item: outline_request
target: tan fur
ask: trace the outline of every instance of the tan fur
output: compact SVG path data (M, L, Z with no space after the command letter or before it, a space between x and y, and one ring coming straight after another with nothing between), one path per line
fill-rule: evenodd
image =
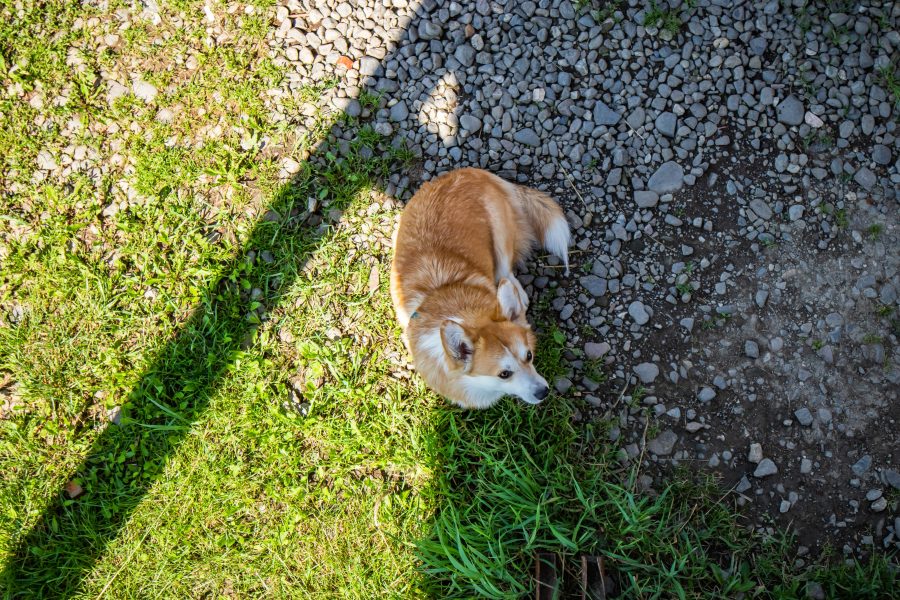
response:
M534 338L524 314L528 299L512 273L516 264L524 261L535 244L545 241L545 233L555 221L568 241L568 229L558 205L546 194L507 182L485 171L476 169L459 169L423 185L404 210L396 236L390 286L394 307L418 371L429 386L459 405L470 408L488 406L494 402L478 392L480 385L492 385L492 379L514 360L513 372L524 380L547 383L536 373L525 353L534 351ZM498 285L506 286L507 298L518 298L522 304L512 309L498 301ZM467 339L471 355L455 356L452 340Z

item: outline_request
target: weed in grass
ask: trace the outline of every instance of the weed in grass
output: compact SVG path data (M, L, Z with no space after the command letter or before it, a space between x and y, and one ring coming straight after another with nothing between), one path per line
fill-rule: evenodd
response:
M898 76L898 72L893 65L886 65L878 70L881 81L894 100L895 107L900 107L900 76Z
M650 7L646 10L643 23L645 27L654 27L667 32L673 35L677 34L683 24L677 12L662 9L654 0L651 0Z
M811 149L817 152L822 152L834 147L834 139L830 134L823 132L809 132L803 139L803 146L806 151Z
M601 384L607 381L608 377L604 369L604 363L602 359L593 359L591 360L586 360L583 369L584 375L596 383Z
M812 341L812 348L816 351L817 351L824 347L825 343L823 340L817 339Z
M862 339L863 344L880 344L883 342L883 338L876 334L870 333L866 333Z
M423 569L429 577L428 591L436 598L521 598L533 593L530 571L536 551L556 552L569 562L582 553L603 555L621 588L620 597L730 597L763 588L785 598L802 593L807 577L823 577L818 570L805 577L792 572L790 542L782 538L759 539L733 526L733 511L709 481L692 483L682 474L675 473L670 483L657 497L638 495L608 475L615 462L609 453L585 454L578 449L589 447L590 428L575 429L569 418L571 407L558 401L537 412L513 405L478 413L447 412L436 429L444 433L446 453L442 458L447 485L429 534L416 544ZM896 579L884 558L859 568L830 572L820 581L829 591L848 585L872 596Z
M884 225L880 223L874 223L868 227L868 232L869 236L872 241L876 241L880 238L884 231Z
M849 222L846 209L838 209L834 211L834 218L835 224L838 228L843 229L847 229Z
M536 370L551 384L566 372L563 354L566 348L566 334L553 323L538 336L537 347L534 361Z
M895 307L890 305L882 304L877 308L876 313L881 317L890 317L895 311Z

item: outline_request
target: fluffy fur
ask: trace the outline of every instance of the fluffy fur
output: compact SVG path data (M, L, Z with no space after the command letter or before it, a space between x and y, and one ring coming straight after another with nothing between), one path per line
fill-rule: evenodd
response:
M524 290L513 274L516 266L521 265L538 243L562 260L568 275L569 227L559 206L547 194L511 183L480 169L459 169L423 185L404 210L396 236L390 283L393 305L418 372L433 389L464 408L487 408L505 395L514 395L529 403L538 404L548 393L547 381L537 373L533 365L535 339L525 316L528 300Z

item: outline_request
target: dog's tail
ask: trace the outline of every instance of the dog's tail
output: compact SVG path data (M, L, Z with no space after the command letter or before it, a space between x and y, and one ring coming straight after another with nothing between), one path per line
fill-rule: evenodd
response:
M559 205L546 193L530 188L516 185L515 197L519 203L527 223L531 230L532 239L539 241L545 249L562 260L565 268L565 274L569 275L568 247L570 243L571 235L567 221ZM521 254L526 254L531 248L523 248Z

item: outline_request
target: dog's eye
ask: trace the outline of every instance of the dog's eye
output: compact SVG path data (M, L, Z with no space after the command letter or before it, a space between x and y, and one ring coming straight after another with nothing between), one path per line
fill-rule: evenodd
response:
M531 351L529 350L526 355L526 362L531 362L533 358L533 355Z
M502 379L507 379L512 376L512 372L508 370L503 370L505 371L500 372L498 376Z

